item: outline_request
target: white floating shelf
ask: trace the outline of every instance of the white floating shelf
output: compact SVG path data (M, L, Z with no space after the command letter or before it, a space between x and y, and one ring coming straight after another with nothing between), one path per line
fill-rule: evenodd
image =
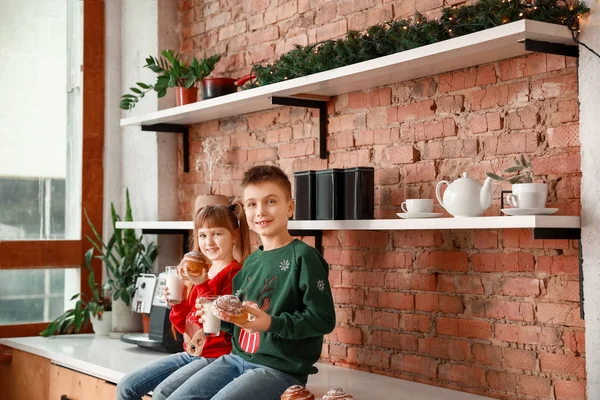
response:
M417 219L406 220L398 219L362 220L290 221L288 225L290 230L430 230L453 229L502 229L525 228L580 228L580 216L498 216L496 217L445 218ZM193 228L193 221L164 221L158 222L140 221L138 222L117 222L116 228L123 229L184 230Z
M178 107L171 108L148 114L121 119L121 126L132 126L165 123L185 125L275 108L271 101L272 96L292 97L304 94L326 96L334 96L451 71L527 54L522 41L526 39L563 44L574 44L570 32L565 26L529 20L522 20L467 35L340 68L231 94Z

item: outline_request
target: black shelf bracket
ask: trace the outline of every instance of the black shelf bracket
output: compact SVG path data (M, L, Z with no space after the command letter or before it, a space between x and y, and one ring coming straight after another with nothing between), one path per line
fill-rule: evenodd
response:
M322 230L289 230L290 235L293 236L299 236L297 237L306 236L310 236L314 237L315 242L315 246L314 246L322 255L323 253L322 234Z
M180 229L142 229L142 234L169 235L182 235L183 242L182 246L183 254L186 254L190 250L188 246L189 242L190 234L190 230Z
M183 172L190 172L189 157L189 129L187 125L160 123L159 124L145 125L141 125L141 131L163 132L180 133L183 135Z
M581 232L580 228L533 228L533 239L561 239L576 240L580 240L581 236Z
M524 39L525 50L529 51L552 54L565 56L579 58L579 47L576 45L568 45L557 43L548 42L540 41L529 39Z
M328 154L326 141L327 133L328 116L327 113L327 102L323 100L314 100L275 96L271 98L271 103L278 105L302 107L319 109L319 155L320 159L326 159Z

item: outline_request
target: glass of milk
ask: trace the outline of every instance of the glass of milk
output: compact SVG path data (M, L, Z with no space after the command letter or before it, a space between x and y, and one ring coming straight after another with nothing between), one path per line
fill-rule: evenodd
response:
M179 304L182 300L183 291L184 287L184 282L178 274L177 270L177 266L167 266L165 270L166 272L166 286L169 292L169 301L174 304Z
M203 309L202 317L203 321L203 330L206 336L218 336L220 333L221 320L214 315L211 311L212 302L216 300L220 296L202 296L199 300L202 305Z

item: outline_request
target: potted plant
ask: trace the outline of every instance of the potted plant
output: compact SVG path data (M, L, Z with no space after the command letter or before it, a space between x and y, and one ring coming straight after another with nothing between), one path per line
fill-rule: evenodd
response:
M150 56L146 58L146 65L143 66L158 74L157 80L154 84L150 84L142 82L137 82L136 85L130 88L131 92L123 95L120 103L120 108L126 110L131 110L141 98L143 98L147 92L154 90L159 98L165 96L168 88L174 87L176 91L176 106L197 102L198 83L212 72L216 64L220 59L220 55L214 55L203 59L199 61L194 57L189 64L185 62L180 54L176 53L172 50L163 50L160 57L156 57Z
M197 196L195 200L194 213L201 207L209 205L229 205L229 200L227 196L223 195L215 194L214 181L214 175L216 167L219 165L226 153L225 147L212 137L207 137L202 143L203 150L201 154L196 160L196 172L204 172L208 187L208 193L206 194Z
M137 332L142 330L140 314L134 313L130 310L130 304L137 277L142 273L149 273L157 255L157 246L152 242L147 245L143 245L143 235L137 238L133 229L115 230L116 221L122 221L111 202L111 214L113 233L106 244L85 212L86 218L95 237L86 236L93 246L85 254L86 267L90 272L88 283L92 291L92 298L88 299L81 293L74 295L71 300L79 298L74 308L67 311L50 324L40 335L46 336L63 333L75 333L85 328L91 320L95 329L94 316L107 325L110 319L111 334L118 337L123 332ZM107 270L107 279L103 286L103 297L100 292L95 282L91 262L94 257L102 260ZM128 189L126 195L126 212L124 221L133 221Z
M485 173L487 176L496 180L508 182L512 183L512 194L507 195L507 201L511 206L521 208L544 208L546 203L548 190L547 183L533 182L536 177L533 172L533 167L532 162L525 157L525 155L521 155L519 158L515 158L515 165L504 170L504 174L514 174L512 177L506 178L490 172ZM519 194L528 193L528 195L522 196L524 201L527 196L527 204L523 201L519 205Z
M107 271L107 283L113 289L112 337L117 337L126 332L138 332L142 330L141 314L132 312L130 308L132 296L137 278L141 274L150 272L157 255L158 250L156 244L152 242L146 245L143 242L144 236L137 237L133 229L116 230L116 222L121 221L120 217L116 212L113 204L111 202L111 216L113 233L107 244L102 242L102 238L88 218L94 237L87 236L94 248L99 254L93 256L103 261ZM129 193L126 189L126 209L124 221L133 221Z
M88 299L85 294L81 292L74 295L71 300L79 299L75 302L75 307L66 311L52 322L39 334L43 336L48 336L65 333L77 333L86 328L91 321L95 333L101 335L106 335L109 333L111 324L111 300L110 296L100 295L100 290L95 281L94 272L91 267L91 263L93 254L93 248L90 248L85 254L85 259L86 267L89 272L88 283L92 293L92 297Z

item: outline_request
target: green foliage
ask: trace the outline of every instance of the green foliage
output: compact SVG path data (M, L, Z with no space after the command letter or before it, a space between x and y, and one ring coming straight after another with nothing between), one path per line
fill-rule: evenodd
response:
M149 69L158 74L155 84L149 84L137 81L136 86L130 87L131 93L123 94L120 104L120 109L131 110L139 100L145 96L147 92L154 90L159 98L165 96L166 92L169 87L179 87L190 88L209 75L213 70L216 64L220 59L221 55L214 55L199 61L194 57L188 66L184 61L180 54L176 54L173 50L163 50L160 57L156 57L150 56L146 58L144 67Z
M93 255L93 248L90 248L85 254L85 265L89 272L88 283L93 296L89 298L82 292L73 295L70 300L78 299L74 308L66 311L52 322L39 334L42 336L49 336L64 333L75 333L87 327L91 316L99 316L101 319L103 312L111 310L111 299L101 296L100 289L96 283L93 269L91 267L91 263Z
M427 45L448 39L480 31L522 19L528 19L565 25L571 29L575 39L579 26L578 17L588 13L589 9L582 0L570 1L570 6L563 0L528 0L522 2L518 0L481 0L474 4L444 8L440 19L429 20L423 15L418 13L411 19L398 20L369 27L364 34L351 30L344 39L329 40L306 46L298 46L282 56L272 64L265 66L257 65L253 68L257 79L245 87L247 88L261 86L329 70Z
M111 202L111 214L113 233L107 244L102 243L102 238L86 215L88 221L95 237L86 236L92 244L94 250L100 254L94 257L102 260L106 266L108 277L107 283L114 289L113 300L121 299L129 306L137 278L140 274L150 272L157 255L158 248L155 243L151 242L146 247L143 243L143 235L136 237L134 229L116 229L116 222L121 221L120 217L116 212L113 204ZM133 222L128 189L126 195L126 211L124 221Z
M508 174L512 174L517 173L516 175L509 178L505 178L491 172L487 172L486 175L491 178L496 180L510 182L511 184L522 183L531 183L534 175L532 169L532 165L531 161L527 159L524 155L521 155L520 158L515 158L515 165L504 170L504 173Z
M47 336L64 333L75 333L86 327L91 316L101 315L105 311L109 311L113 300L121 299L129 306L137 278L141 273L149 273L157 255L157 246L152 242L146 246L143 243L143 235L137 238L133 229L116 230L116 222L122 220L116 212L113 204L111 202L111 214L113 233L107 244L103 243L101 236L85 212L86 218L93 232L93 237L86 235L92 246L85 254L85 265L89 272L88 284L92 292L92 299L81 293L74 295L71 300L78 299L73 309L68 310L51 323L40 335ZM114 293L112 299L101 296L101 290L95 282L95 277L91 265L93 258L102 260L107 270L108 277L103 289L109 289ZM126 195L126 211L124 221L133 221L128 189Z

